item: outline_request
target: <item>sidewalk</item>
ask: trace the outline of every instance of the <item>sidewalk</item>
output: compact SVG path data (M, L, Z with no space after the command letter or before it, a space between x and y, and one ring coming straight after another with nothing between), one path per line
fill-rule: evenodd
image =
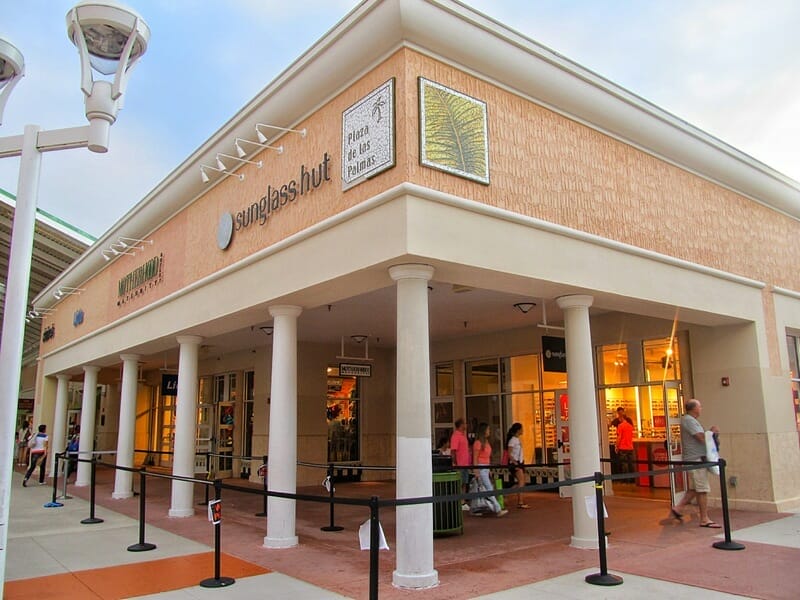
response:
M21 486L21 475L14 475L4 598L11 600L24 599L117 598L138 597L180 600L193 598L248 599L256 597L311 599L368 598L368 553L358 549L357 528L368 516L362 507L336 506L336 524L346 528L340 532L322 532L320 527L329 523L329 510L326 504L297 503L298 547L285 550L264 549L265 519L253 516L263 507L260 496L224 491L221 577L235 577L234 585L214 590L197 586L202 579L213 578L213 528L207 521L204 506L198 505L195 518L168 519L169 486L166 480L148 480L146 541L158 546L151 552L128 552L126 547L138 541L138 499L110 500L114 472L99 468L96 515L105 522L83 526L80 521L89 516L88 488L68 489L75 498L65 501L62 508L42 508L51 499L52 487ZM746 550L729 552L710 548L720 532L698 527L696 517L680 525L667 517L668 502L624 497L607 497L609 538L608 571L623 578L623 585L607 587L586 584L584 575L599 572L598 552L569 548L571 502L545 492L525 495L531 510L512 510L504 519L465 516L465 535L435 539L435 566L439 573L440 586L424 591L398 590L391 585L395 535L394 511L383 510L380 517L391 549L381 553L379 598L418 598L428 600L475 598L502 600L536 597L580 599L658 597L681 598L721 598L744 597L780 600L798 597L800 586L800 515L732 512L733 539L746 544ZM393 483L337 484L337 497L393 497ZM196 501L203 501L204 490L196 485ZM303 489L304 493L319 494L321 489ZM711 514L722 520L717 508Z

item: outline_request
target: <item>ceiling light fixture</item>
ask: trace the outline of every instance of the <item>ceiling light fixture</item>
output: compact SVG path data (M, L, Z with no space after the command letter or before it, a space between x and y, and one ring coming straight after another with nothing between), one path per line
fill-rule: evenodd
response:
M263 332L267 335L270 336L273 334L274 328L273 326L261 326L260 329Z
M368 337L368 335L360 334L350 335L351 340L356 343L359 344L363 343Z
M242 158L246 156L246 151L242 148L241 144L246 143L262 148L269 149L277 151L278 154L282 154L284 150L283 146L272 146L265 143L261 143L249 140L242 138L236 138L235 143L235 148L239 158Z
M286 128L281 127L267 124L257 123L255 128L259 142L263 144L267 144L268 138L260 131L260 127L279 130L285 132L297 133L304 138L306 137L307 131L305 128L298 130Z
M521 313L526 314L537 304L533 302L520 302L513 305L513 306L518 309Z

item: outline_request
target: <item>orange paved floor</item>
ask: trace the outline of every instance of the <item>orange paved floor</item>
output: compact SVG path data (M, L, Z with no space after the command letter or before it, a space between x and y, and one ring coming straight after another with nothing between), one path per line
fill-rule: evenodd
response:
M195 586L203 579L214 577L214 552L209 552L126 565L6 582L4 597L8 600L87 600L91 599L116 600ZM220 574L225 577L237 578L269 573L268 569L222 553Z

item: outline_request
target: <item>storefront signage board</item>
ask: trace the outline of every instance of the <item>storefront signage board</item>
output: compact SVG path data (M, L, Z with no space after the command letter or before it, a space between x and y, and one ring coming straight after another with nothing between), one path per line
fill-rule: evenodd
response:
M348 189L381 172L395 166L395 108L394 77L374 90L343 112L342 117L342 173L343 189Z
M567 372L565 343L565 339L560 337L546 336L542 336L543 370L549 372Z
M161 383L161 395L166 396L177 396L178 382L178 374L162 374Z
M368 364L339 363L339 376L371 377L371 369L372 365Z

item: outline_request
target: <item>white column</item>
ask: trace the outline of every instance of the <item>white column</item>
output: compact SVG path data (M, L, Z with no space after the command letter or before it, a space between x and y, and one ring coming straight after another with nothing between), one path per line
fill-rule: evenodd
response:
M57 377L57 383L56 400L52 436L50 437L49 466L49 472L54 475L55 469L55 457L56 453L63 453L66 448L66 426L68 395L68 385L70 380L70 376L66 374L59 374ZM63 469L64 461L60 459L60 464Z
M203 338L196 336L179 336L177 340L180 346L174 436L173 475L193 478L195 457L198 383L198 360L199 348ZM194 515L193 500L194 484L190 482L172 480L171 508L167 514L171 517L189 517Z
M569 409L571 478L591 477L597 470L601 472L593 355L588 310L593 302L593 297L588 295L574 295L557 298L557 303L564 313L565 341L567 361ZM588 516L585 497L595 501L594 483L588 482L572 487L573 533L570 546L581 548L598 548L597 522Z
M289 493L296 493L297 429L297 318L303 310L300 306L270 306L269 311L273 318L273 343L268 455L268 490ZM270 548L288 548L298 545L295 520L296 501L292 499L269 497L267 507L267 534L264 539L264 546Z
M432 496L431 425L428 296L428 281L433 277L434 267L420 264L406 264L389 267L389 274L397 283L397 321L396 446L397 465L396 472L396 493L398 498ZM393 585L403 588L424 588L438 585L438 572L434 569L433 546L433 511L430 503L408 506L398 506L396 510L396 568L393 574Z
M79 459L90 460L93 456L95 432L96 410L97 377L100 367L96 366L83 366L84 378L81 413L79 447ZM91 484L91 464L87 462L79 462L75 484L76 487L87 486Z
M138 362L141 356L134 354L123 354L119 356L123 362L123 367L120 398L118 437L116 465L131 468L134 464L134 438L136 414L136 403L138 388ZM132 486L133 478L133 472L122 470L115 470L115 486L111 498L118 499L125 499L133 496Z

